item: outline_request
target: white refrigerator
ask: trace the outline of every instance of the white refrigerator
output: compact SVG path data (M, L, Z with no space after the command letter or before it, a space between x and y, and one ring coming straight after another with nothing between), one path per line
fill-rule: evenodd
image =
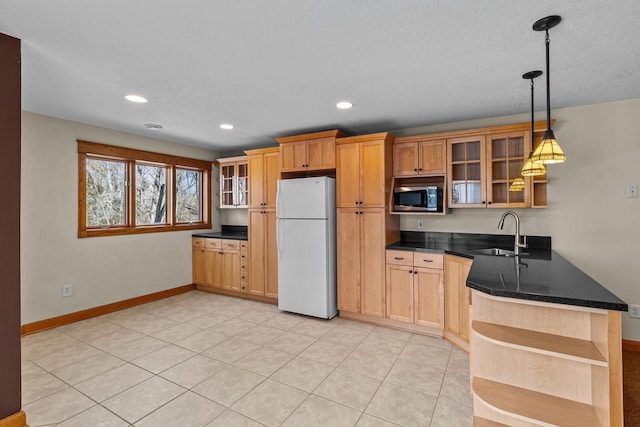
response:
M276 216L278 259L278 309L327 319L337 316L336 276L336 230L335 179L327 177L313 177L296 179L278 180L276 206Z

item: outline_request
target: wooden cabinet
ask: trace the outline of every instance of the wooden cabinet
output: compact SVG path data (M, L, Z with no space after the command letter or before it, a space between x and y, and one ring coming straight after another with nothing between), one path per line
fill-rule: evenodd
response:
M445 285L445 291L444 295L445 307L444 331L445 337L463 349L467 351L469 350L470 327L469 322L469 312L471 301L470 290L466 285L467 278L473 261L471 259L445 254L444 259Z
M446 142L444 139L432 140L423 140L421 136L414 137L402 137L395 140L393 148L393 176L398 177L427 176L440 175L445 175L447 170L446 155Z
M386 250L386 259L387 318L434 328L442 332L444 321L444 288L443 255L404 251Z
M342 138L336 147L337 159L336 184L336 204L338 208L355 206L364 208L375 207L384 208L388 199L391 184L389 163L391 159L391 154L389 150L390 134L378 134L372 138Z
M192 279L194 284L199 285L206 285L206 259L205 240L204 238L194 237L192 240Z
M336 145L337 252L338 307L342 313L356 313L383 319L386 315L385 258L384 246L388 243L399 240L399 218L390 216L385 204L389 193L392 174L391 155L393 137L386 133L339 139Z
M251 243L248 250L249 274L249 283L248 292L255 295L263 295L270 298L277 298L278 288L277 252L276 231L276 215L274 209L249 209L249 240Z
M322 170L330 170L336 168L335 157L335 139L345 135L337 130L327 131L280 138L275 139L280 143L280 172L284 173L291 172L302 172Z
M280 176L279 167L279 147L272 147L262 149L246 150L249 176L249 208L261 208L268 207L275 208L276 202L277 182Z
M220 199L220 208L246 208L248 204L249 193L248 166L246 155L236 157L217 159L219 163Z
M473 290L472 322L471 383L474 399L474 416L506 425L619 426L624 425L623 416L622 361L621 346L621 313L617 311L492 296Z
M242 273L241 260L240 241L223 239L194 237L192 240L192 279L195 284L201 286L223 289L229 289L237 291L241 291L241 277Z
M525 191L509 191L510 186L516 178L521 177L520 171L529 152L531 145L529 136L530 132L519 131L509 133L478 135L451 139L447 140L448 170L448 195L449 207L527 208L531 206L531 177L525 177Z

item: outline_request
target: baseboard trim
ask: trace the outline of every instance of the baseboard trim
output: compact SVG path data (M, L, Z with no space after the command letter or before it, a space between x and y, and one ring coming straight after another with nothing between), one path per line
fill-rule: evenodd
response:
M277 305L278 303L277 298L273 298L269 297L256 295L247 293L224 289L220 288L216 288L208 286L196 285L196 289L201 291L219 294L222 295L235 297L257 301Z
M640 341L636 341L624 339L622 341L622 350L625 351L640 352Z
M0 427L27 427L26 420L26 415L23 410L0 420Z
M22 325L21 330L22 337L34 333L98 316L121 310L143 304L188 292L197 289L193 283L186 285L153 293L96 307L51 318Z

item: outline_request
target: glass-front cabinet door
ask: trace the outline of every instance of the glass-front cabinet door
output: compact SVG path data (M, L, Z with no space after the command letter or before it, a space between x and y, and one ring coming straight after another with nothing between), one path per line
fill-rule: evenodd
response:
M487 180L488 202L494 207L519 207L523 208L530 207L531 179L525 176L525 188L521 191L508 191L515 178L522 177L520 172L530 148L529 132L516 132L516 133L492 135L487 137L487 156L489 160L487 174Z
M248 179L248 164L245 156L236 158L219 159L220 181L220 208L229 208L248 207L249 184Z
M485 184L486 180L485 159L485 136L480 136L451 139L447 141L447 154L450 161L448 165L448 195L449 207L485 207L487 203Z

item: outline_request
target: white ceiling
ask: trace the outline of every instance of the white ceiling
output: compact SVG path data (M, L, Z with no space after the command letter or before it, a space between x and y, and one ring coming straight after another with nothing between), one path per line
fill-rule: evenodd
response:
M336 128L356 134L529 112L529 83L521 78L522 73L545 67L544 33L532 31L533 21L551 14L562 15L562 23L551 30L551 108L564 107L640 97L640 2L636 0L526 0L121 0L99 1L75 0L0 0L0 32L23 39L23 109L31 112L222 151L274 144L275 137ZM545 110L543 76L536 81L536 111ZM131 92L148 97L148 104L132 104L123 98ZM340 111L333 105L344 98L356 104L352 110ZM160 123L164 128L160 131L146 130L143 123ZM224 132L218 125L227 121L236 129Z

